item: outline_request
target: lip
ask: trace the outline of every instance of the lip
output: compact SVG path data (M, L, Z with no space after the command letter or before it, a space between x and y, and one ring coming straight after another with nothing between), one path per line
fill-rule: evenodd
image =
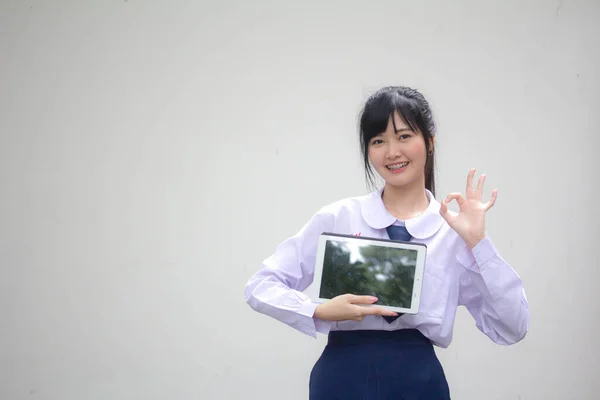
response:
M405 171L410 164L410 162L406 162L409 163L405 166L401 168L393 170L389 169L388 166L403 163L406 161L399 161L401 162L396 162L386 165L386 169L391 173L397 174L402 172Z

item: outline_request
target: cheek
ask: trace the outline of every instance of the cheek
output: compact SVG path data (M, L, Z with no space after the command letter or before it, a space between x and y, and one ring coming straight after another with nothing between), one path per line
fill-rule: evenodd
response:
M380 167L383 163L383 159L384 157L382 152L378 149L370 149L368 152L368 156L370 161L372 165L376 168Z
M424 143L417 143L415 144L410 146L406 151L410 154L410 158L414 161L421 161L425 162L426 156L426 148Z

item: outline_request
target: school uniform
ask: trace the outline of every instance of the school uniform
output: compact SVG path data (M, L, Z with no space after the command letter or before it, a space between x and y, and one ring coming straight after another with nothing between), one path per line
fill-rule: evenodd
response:
M293 236L282 242L247 283L245 290L246 301L255 311L268 315L313 338L317 333L328 334L328 344L310 374L310 399L422 399L433 400L450 398L443 370L433 350L433 344L445 349L451 343L456 310L459 305L465 306L472 316L478 329L497 344L510 345L523 339L529 327L528 303L520 277L500 255L488 236L471 250L440 214L440 203L426 190L430 206L420 215L405 221L399 221L387 212L381 197L383 191L377 190L367 195L345 199L323 207ZM317 305L302 292L312 283L318 240L321 233L328 232L388 239L396 234L397 227L401 227L411 241L427 244L427 253L419 312L415 315L404 314L394 319L368 315L361 321L325 321L313 317Z

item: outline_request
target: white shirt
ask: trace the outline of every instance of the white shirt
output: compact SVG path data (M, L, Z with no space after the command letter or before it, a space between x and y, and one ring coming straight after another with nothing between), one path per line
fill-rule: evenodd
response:
M245 288L245 300L254 310L272 317L314 338L317 332L325 334L332 330L392 330L415 327L439 347L448 347L452 339L456 310L459 305L465 306L473 317L479 330L496 343L506 345L520 341L527 334L530 318L527 300L521 278L500 255L488 236L470 250L460 236L450 227L439 213L440 205L428 190L429 207L419 216L405 221L405 226L415 242L427 244L427 254L419 312L415 315L404 314L390 324L380 316L368 315L361 321L325 321L313 317L317 305L302 292L312 283L318 240L321 233L328 232L389 239L386 228L397 221L384 207L380 190L368 195L341 200L320 209L300 231L280 244L274 253L263 262L262 266L248 281Z

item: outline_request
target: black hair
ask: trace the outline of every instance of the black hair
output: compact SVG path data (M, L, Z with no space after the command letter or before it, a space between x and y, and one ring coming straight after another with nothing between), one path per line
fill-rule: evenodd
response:
M430 106L422 94L412 88L400 86L390 86L379 89L368 98L360 114L360 125L359 130L361 150L363 159L366 180L371 186L375 187L374 179L375 175L369 162L368 149L370 141L376 136L386 130L390 116L394 124L393 115L396 111L406 124L415 132L420 132L425 140L427 159L425 165L425 186L435 197L435 178L434 173L435 161L433 149L430 142L436 131Z

